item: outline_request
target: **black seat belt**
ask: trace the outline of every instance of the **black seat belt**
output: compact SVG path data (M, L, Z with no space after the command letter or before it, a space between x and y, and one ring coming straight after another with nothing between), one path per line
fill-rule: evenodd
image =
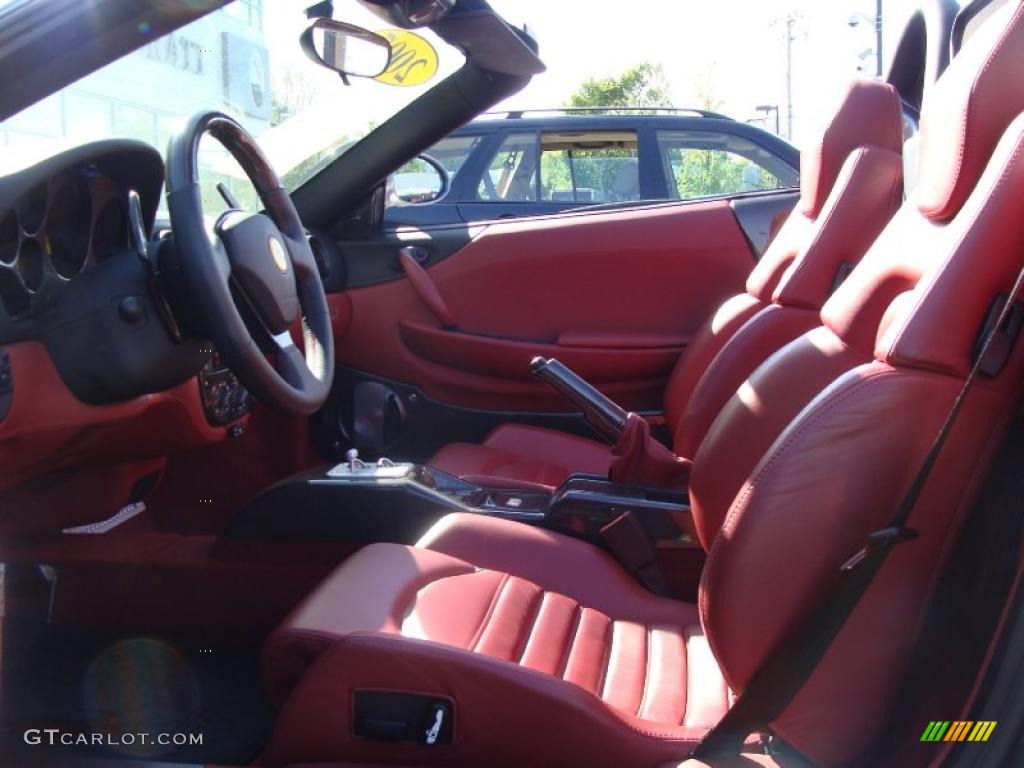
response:
M747 737L753 733L763 731L778 717L811 676L878 573L894 546L917 537L917 533L906 525L972 387L980 372L991 368L987 359L990 351L1013 315L1017 297L1024 285L1024 268L985 336L972 367L911 484L885 527L870 534L865 546L842 566L838 583L788 638L775 650L755 673L734 705L695 748L692 756L699 759L739 754Z

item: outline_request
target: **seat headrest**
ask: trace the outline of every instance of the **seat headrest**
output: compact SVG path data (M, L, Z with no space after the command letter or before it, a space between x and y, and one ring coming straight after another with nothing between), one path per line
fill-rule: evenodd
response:
M900 153L902 138L902 124L899 97L892 85L868 80L855 80L851 84L838 109L817 140L809 143L801 154L801 196L799 209L805 216L814 217L819 213L848 156L859 147L874 146Z
M918 180L913 199L924 216L935 221L948 220L958 212L980 177L1002 133L1017 114L1024 111L1024 88L1016 87L1024 70L1024 2L1010 2L995 12L963 46L928 95L921 119Z

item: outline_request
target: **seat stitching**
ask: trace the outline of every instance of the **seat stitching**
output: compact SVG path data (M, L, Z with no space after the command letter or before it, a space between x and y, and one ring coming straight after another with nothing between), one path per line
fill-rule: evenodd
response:
M471 649L476 653L484 633L493 615L500 597L511 578L510 574L503 573L495 592L487 611L486 611L479 627L474 635L471 645Z
M890 367L867 372L863 378L848 378L857 368L847 372L809 404L786 428L755 468L754 476L746 481L745 487L737 494L720 529L716 534L706 560L702 581L713 578L719 566L722 549L720 542L725 540L724 532L735 527L737 517L741 514L747 501L762 481L774 471L777 464L785 459L792 450L806 439L806 434L820 421L824 420L862 390L874 385L876 381L901 374L899 370ZM698 594L698 607L703 623L710 610L706 586ZM720 658L712 633L707 633L708 641L716 658ZM722 672L727 686L736 689L741 688L728 678L728 672L723 665ZM815 403L817 407L811 410L810 405ZM873 366L879 363L868 363Z
M577 602L574 609L574 615L571 632L562 658L560 661L557 676L564 680L573 648L575 644L582 618L583 606Z
M605 688L607 683L611 657L611 653L614 641L614 632L615 626L618 622L611 620L605 634L604 651L600 677L594 692L602 701L605 701Z
M512 660L519 664L522 664L532 636L537 626L545 599L549 593L547 591L541 590L539 597L535 599L536 605L532 618L528 625L524 622L524 626L526 631L521 641L521 647L517 647L516 651L513 655Z
M689 639L688 634L690 630L685 627L680 627L680 636L682 640L683 658L683 669L685 677L683 681L683 695L684 699L680 718L675 725L684 726L686 721L687 711L690 705L691 663L689 657Z
M653 627L649 626L645 626L646 638L646 648L645 661L644 682L640 701L636 713L636 717L641 717L645 706L650 688L650 677L652 668L653 632Z
M887 358L893 359L895 350L901 345L912 319L917 315L925 298L929 293L929 289L942 280L948 274L947 270L960 252L963 245L970 236L976 232L976 225L986 211L987 201L998 193L1012 173L1013 168L1023 152L1019 144L1005 163L999 175L988 189L985 201L973 212L970 220L958 237L953 247L949 249L941 263L920 278L912 290L917 294L912 308L901 319L900 325L891 343L885 353ZM967 206L977 194L977 188L980 184L980 179L965 203L955 215L954 220L958 221Z

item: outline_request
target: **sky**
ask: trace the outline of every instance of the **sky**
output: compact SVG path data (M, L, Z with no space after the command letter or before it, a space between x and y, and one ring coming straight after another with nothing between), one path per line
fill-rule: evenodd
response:
M575 87L587 77L615 75L643 60L661 64L672 87L674 107L696 106L698 84L708 81L725 114L744 120L757 117L756 105L779 104L785 133L786 16L794 14L793 71L794 137L797 141L822 120L848 81L857 74L860 52L873 51L864 61L869 74L874 74L874 0L714 0L705 3L682 0L633 0L629 3L593 2L582 0L490 0L493 7L514 24L526 22L539 41L548 70L505 104L510 107L532 108L562 105ZM883 7L883 54L890 54L914 5L913 0L885 0ZM853 29L849 26L850 16L859 13L868 18Z
M535 77L524 90L498 105L496 109L548 109L560 107L587 77L615 76L644 61L660 65L671 88L670 107L699 107L698 89L710 90L721 112L740 120L759 119L772 131L776 121L757 111L757 105L779 105L781 134L787 136L786 60L786 18L793 17L792 68L793 142L799 147L829 115L861 63L869 74L875 73L873 20L876 0L637 0L628 3L588 0L488 0L514 26L526 25L538 40L547 71ZM263 27L274 91L308 91L306 103L281 126L251 126L278 170L284 172L316 152L358 138L462 65L463 55L427 30L420 33L435 45L441 64L433 80L418 88L400 88L353 77L351 87L343 87L337 75L308 61L300 49L297 38L308 23L303 11L312 0L264 0ZM891 53L916 0L883 0L884 54ZM335 17L377 31L387 24L354 0L335 2ZM199 109L219 107L204 93L196 93L194 101L171 107L182 120ZM31 161L31 152L8 153L14 163ZM216 15L193 23L216 26ZM89 122L75 119L66 122L75 130ZM70 134L60 140L81 141L84 137ZM862 22L852 28L849 21L856 15ZM54 151L40 143L37 152Z

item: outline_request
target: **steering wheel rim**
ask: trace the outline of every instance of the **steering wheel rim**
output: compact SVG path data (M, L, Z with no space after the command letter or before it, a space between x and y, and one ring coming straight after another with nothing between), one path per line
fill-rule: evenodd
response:
M299 415L308 415L319 409L329 396L334 370L333 330L321 277L302 224L290 196L252 136L234 119L218 111L197 113L170 142L167 155L167 198L176 252L184 282L193 300L202 330L214 344L226 364L257 398L276 408ZM198 157L200 139L208 133L234 156L256 189L266 211L252 215L233 208L219 218L212 241L204 224ZM291 329L301 317L304 352L300 353L292 340ZM268 347L274 362L268 360Z

